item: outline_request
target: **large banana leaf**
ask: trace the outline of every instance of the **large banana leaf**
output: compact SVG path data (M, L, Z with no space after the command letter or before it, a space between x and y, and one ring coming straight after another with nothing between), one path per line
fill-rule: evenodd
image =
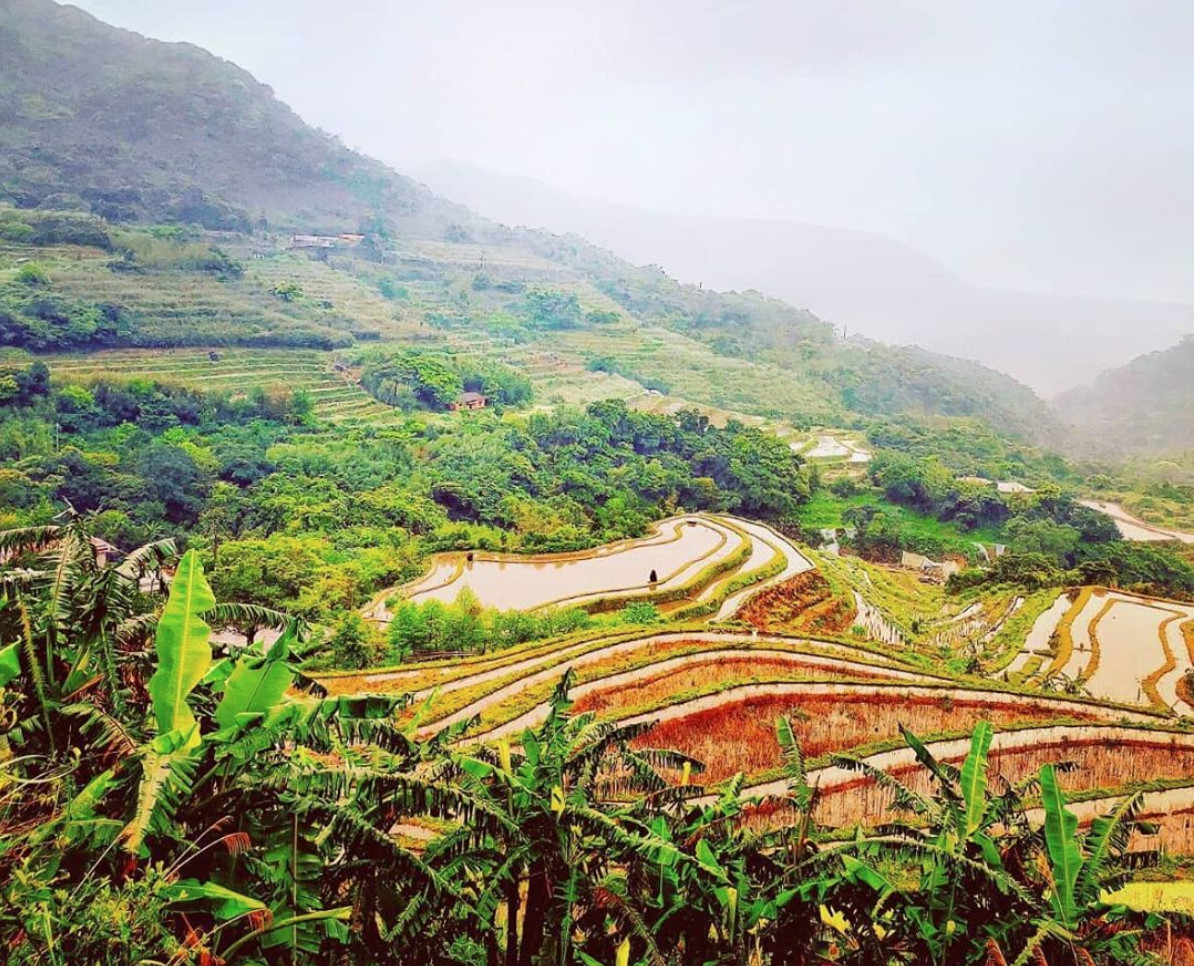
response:
M222 920L237 918L268 908L262 901L234 891L215 882L200 882L192 878L168 884L162 892L171 903L204 903L214 916Z
M19 645L15 643L0 649L0 687L6 685L20 675L21 671Z
M1115 887L1108 874L1115 855L1126 850L1131 832L1136 826L1135 820L1143 804L1144 793L1138 791L1124 800L1109 814L1096 817L1092 822L1090 831L1086 841L1088 854L1077 881L1076 892L1079 901L1090 902L1097 896L1101 888Z
M122 833L125 847L135 854L148 854L145 844L146 836L155 831L160 832L168 828L171 817L180 801L190 794L197 760L195 747L183 731L174 730L159 736L141 749L143 771L133 816Z
M961 784L964 803L965 834L968 838L980 828L986 811L987 801L989 749L991 745L993 734L991 726L988 722L984 721L978 724L973 733L971 749L964 762L961 771Z
M160 735L181 729L189 745L198 744L199 738L195 718L185 699L203 677L211 663L209 640L210 629L199 616L215 604L215 598L205 578L196 553L193 549L183 556L171 585L169 597L158 623L156 635L158 666L148 685Z
M1083 862L1082 854L1077 836L1078 817L1065 807L1065 800L1053 765L1044 765L1040 772L1043 805L1045 813L1044 831L1047 849L1052 869L1053 885L1050 897L1051 903L1060 923L1067 928L1072 928L1078 917L1075 887Z
M226 681L223 695L214 715L220 729L232 726L240 714L258 714L269 710L281 700L296 677L286 660L290 657L289 643L294 639L294 625L278 640L265 657L242 657Z

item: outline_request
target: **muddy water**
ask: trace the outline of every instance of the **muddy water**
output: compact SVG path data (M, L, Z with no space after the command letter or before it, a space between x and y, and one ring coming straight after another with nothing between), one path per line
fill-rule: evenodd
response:
M1194 534L1158 527L1139 519L1117 504L1101 501L1085 500L1079 502L1084 506L1110 516L1113 520L1124 539L1149 542L1176 540L1186 543L1194 543Z
M1107 595L1095 593L1089 599L1072 623L1071 630L1073 649L1070 657L1065 666L1061 669L1061 673L1072 680L1077 680L1087 673L1093 656L1092 645L1089 629L1091 623L1107 603Z
M1171 709L1177 705L1179 700L1177 689L1178 683L1190 667L1190 654L1180 626L1187 620L1194 618L1194 608L1185 608L1185 616L1168 621L1165 626L1166 639L1176 662L1176 667L1157 682L1157 689L1160 696ZM1185 712L1189 709L1184 707L1178 710Z
M1066 594L1061 594L1050 607L1038 617L1025 640L1024 647L1008 667L1008 672L1019 672L1035 654L1044 654L1048 650L1051 638L1065 612L1070 608L1071 602Z
M654 589L664 589L684 583L708 563L732 553L741 540L731 530L700 519L687 519L664 525L664 536L670 538L679 530L679 539L652 539L613 552L579 559L479 559L467 564L457 580L443 583L442 563L438 563L426 580L412 589L410 600L452 602L466 586L475 594L482 605L511 609L532 609L554 601L591 597L613 592L649 592L651 571L659 578Z
M1176 613L1187 615L1187 608L1166 605L1150 606L1132 599L1114 596L1115 603L1099 623L1096 631L1100 646L1100 656L1098 668L1085 684L1092 695L1122 702L1146 703L1148 699L1141 686L1142 681L1166 664L1166 656L1159 637L1162 623ZM1167 629L1166 639L1178 666L1166 676L1166 688L1160 689L1162 694L1171 689L1168 679L1180 676L1189 666L1189 658L1174 621Z

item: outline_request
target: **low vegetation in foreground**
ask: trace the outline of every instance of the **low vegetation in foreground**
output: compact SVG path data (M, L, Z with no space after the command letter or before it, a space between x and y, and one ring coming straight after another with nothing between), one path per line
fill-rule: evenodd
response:
M173 549L159 544L108 565L76 526L8 533L3 545L30 565L9 578L0 620L18 642L0 652L6 734L0 838L4 906L0 935L9 962L330 963L805 963L1142 962L1183 936L1161 912L1142 911L1140 892L1117 892L1142 860L1127 854L1145 796L1130 794L1083 830L1065 795L1066 771L1048 763L1014 787L991 779L993 729L977 724L960 766L938 758L909 731L902 731L918 780L911 784L856 764L891 791L892 812L881 828L843 836L817 822L819 799L790 719L773 723L782 758L780 787L764 796L744 794L741 779L717 790L701 788L701 764L679 753L641 746L650 725L603 724L570 709L571 674L557 682L540 725L486 747L463 741L464 724L419 741L391 717L404 698L321 698L301 674L305 625L274 614L284 632L270 647L215 645L208 632L232 613L216 600L194 551L180 559L166 602L140 592ZM780 808L790 820L756 831L751 816Z

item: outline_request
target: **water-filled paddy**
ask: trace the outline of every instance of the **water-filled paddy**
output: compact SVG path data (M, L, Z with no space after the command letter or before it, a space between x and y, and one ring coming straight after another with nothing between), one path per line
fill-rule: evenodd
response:
M730 527L707 518L694 516L665 521L655 536L586 553L519 557L476 554L471 561L462 553L439 556L425 579L407 589L407 597L414 602L451 602L466 588L470 590L483 606L525 610L554 603L579 604L607 595L635 596L684 585L708 565L732 556L743 546L743 538Z

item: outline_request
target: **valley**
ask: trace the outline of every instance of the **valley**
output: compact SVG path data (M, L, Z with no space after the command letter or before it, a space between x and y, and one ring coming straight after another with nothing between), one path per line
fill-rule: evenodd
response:
M714 251L727 279L773 230L793 243L775 255L793 301L685 281L572 233L500 225L312 127L249 72L192 44L150 40L52 0L0 0L0 918L0 959L21 966L687 966L1102 966L1194 961L1194 469L1184 423L1186 343L1111 371L1049 403L1004 371L914 345L890 345L813 313L797 295L841 255L842 238L794 266L793 229L739 222ZM940 344L964 352L991 304L1016 302L1008 331L984 330L984 357L1012 358L1035 385L1070 385L1107 346L1056 363L1026 328L1066 302L968 291ZM913 319L918 283L968 288L932 264L874 241L874 290L853 294L867 309L904 290L888 322L941 328L941 315Z

